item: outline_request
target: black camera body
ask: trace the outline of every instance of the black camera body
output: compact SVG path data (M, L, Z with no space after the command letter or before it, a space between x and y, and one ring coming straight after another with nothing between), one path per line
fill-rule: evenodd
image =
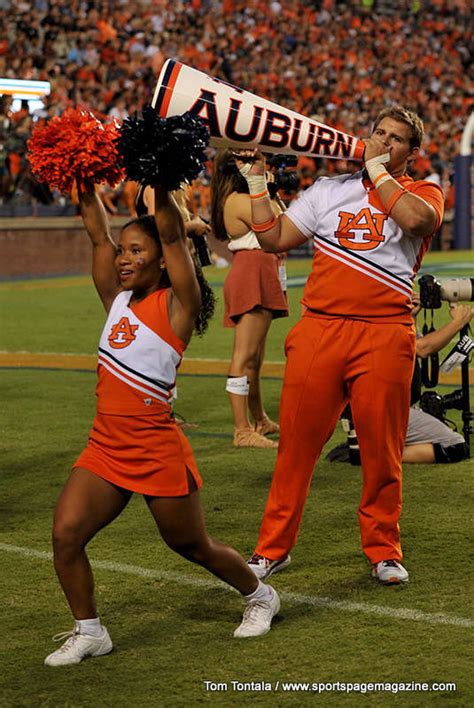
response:
M463 410L464 404L464 397L462 389L457 389L452 392L443 396L433 391L425 391L420 398L420 408L426 413L444 422L446 411L449 409Z
M294 155L286 155L276 154L274 155L266 155L266 160L267 166L275 180L271 182L267 182L267 187L271 198L275 198L277 192L281 189L287 193L294 193L298 191L299 185L299 178L295 169L289 170L287 168L295 168L299 159ZM239 177L246 186L245 180L241 175L235 163L233 155L228 160L222 163L219 168L222 174L235 176Z
M425 309L440 309L442 304L441 293L441 287L439 282L431 275L424 275L419 279L420 301L420 306Z
M274 181L268 183L268 189L272 199L280 189L287 193L295 193L299 187L299 178L295 169L288 170L288 168L295 168L298 161L297 155L283 155L278 154L267 157L267 164L270 169L273 168L272 173L274 177Z

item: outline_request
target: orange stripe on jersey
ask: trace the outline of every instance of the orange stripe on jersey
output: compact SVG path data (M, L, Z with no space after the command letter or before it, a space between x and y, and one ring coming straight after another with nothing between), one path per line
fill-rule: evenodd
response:
M337 254L331 251L331 255L319 249L315 254L312 271L305 286L302 303L311 309L325 314L381 322L412 323L410 284L401 283L399 284L382 271L370 270L361 261L343 262L336 257Z
M168 306L167 298L169 289L161 289L154 292L139 302L129 306L135 315L150 329L158 335L171 346L182 356L186 346L184 342L178 337L172 329L169 321Z
M352 252L345 248L340 248L326 239L315 237L315 245L320 251L333 258L357 270L362 273L366 273L368 277L372 277L377 280L386 284L390 287L398 292L411 296L412 292L412 285L411 281L407 281L388 271L381 266L363 257L358 253Z
M165 401L169 400L171 396L171 389L174 383L169 388L149 381L134 372L127 371L120 363L112 361L106 353L99 352L98 362L102 365L109 371L134 388Z
M154 292L140 302L130 307L131 291L123 291L118 294L113 303L99 342L99 357L97 393L97 410L105 414L124 415L151 415L157 405L162 406L169 400L171 390L175 383L177 369L181 361L181 355L184 345L172 330L169 322L166 289ZM115 325L127 319L129 327L133 329L133 335L124 347L114 347L110 340L110 332L114 330ZM119 335L119 344L126 336L121 329Z
M97 412L109 415L131 416L138 415L153 415L158 411L169 410L169 402L159 398L151 392L133 387L127 382L116 374L112 374L104 364L99 360L98 371L98 379L96 392L97 398Z

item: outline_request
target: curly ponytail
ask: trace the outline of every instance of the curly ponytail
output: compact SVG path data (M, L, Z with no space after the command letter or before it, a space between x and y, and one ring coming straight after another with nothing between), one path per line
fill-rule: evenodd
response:
M201 292L201 306L196 320L195 331L202 338L208 327L209 321L212 317L214 313L216 300L214 292L208 282L199 266L195 264L196 275Z

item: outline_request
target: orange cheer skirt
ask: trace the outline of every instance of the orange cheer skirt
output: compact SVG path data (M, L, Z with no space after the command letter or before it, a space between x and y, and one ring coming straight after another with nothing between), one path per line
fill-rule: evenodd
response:
M122 488L145 495L165 497L186 496L189 492L187 478L187 469L191 473L198 489L202 487L202 480L199 474L191 446L185 436L170 415L170 411L167 409L153 415L135 416L109 415L97 413L89 437L87 445L76 461L73 467L81 467Z

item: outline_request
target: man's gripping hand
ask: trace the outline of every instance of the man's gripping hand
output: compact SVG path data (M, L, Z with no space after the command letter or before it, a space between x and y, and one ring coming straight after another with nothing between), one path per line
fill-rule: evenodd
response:
M266 178L265 174L266 170L265 157L256 148L252 150L235 150L233 153L236 165L242 175L246 180L249 187L249 195L268 196Z
M364 159L365 167L370 178L374 185L379 186L390 177L385 165L389 162L391 157L390 150L377 136L373 136L364 140L366 146L364 152Z
M266 168L265 159L262 153L257 148L250 150L234 150L232 151L237 167L244 177L248 175L264 175Z
M450 315L453 321L459 323L461 329L465 326L469 324L473 316L474 312L474 308L470 305L459 303L450 303L449 309Z
M365 147L363 158L366 166L369 161L377 157L379 163L384 163L389 162L390 158L391 148L386 145L378 136L374 135L364 139Z

